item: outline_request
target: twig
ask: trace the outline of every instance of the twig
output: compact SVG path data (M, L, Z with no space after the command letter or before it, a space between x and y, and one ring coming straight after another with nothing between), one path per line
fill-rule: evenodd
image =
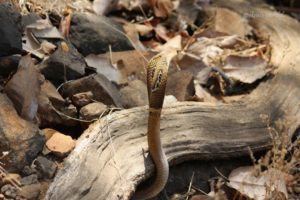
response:
M190 183L189 182L189 187L187 193L187 194L189 194L191 189L194 177L194 170L193 172ZM186 200L188 200L189 196L189 195L187 195L186 198Z

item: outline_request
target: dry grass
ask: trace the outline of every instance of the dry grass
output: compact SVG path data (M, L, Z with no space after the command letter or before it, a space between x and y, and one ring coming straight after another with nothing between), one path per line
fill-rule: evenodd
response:
M280 172L284 175L286 183L287 188L290 196L288 199L296 199L297 194L294 189L295 185L300 184L300 137L298 137L293 143L290 139L288 127L292 124L291 120L280 120L276 122L274 127L268 126L270 135L271 136L273 145L271 150L270 150L262 157L256 162L255 167L256 171L255 172L257 176L262 172L266 170L276 170ZM274 194L270 190L267 199L274 199ZM275 181L278 177L274 177Z

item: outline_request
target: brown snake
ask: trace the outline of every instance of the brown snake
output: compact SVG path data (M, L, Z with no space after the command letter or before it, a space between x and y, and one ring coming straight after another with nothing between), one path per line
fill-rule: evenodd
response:
M154 163L156 168L156 176L154 181L151 186L150 186L144 190L138 191L133 199L140 200L144 200L152 198L156 196L161 192L166 185L169 173L169 167L167 159L165 154L162 148L160 136L160 118L165 94L165 90L167 81L167 76L169 63L169 59L162 54L158 54L152 58L149 62L147 69L147 85L149 104L148 131L147 136L148 140L149 152Z

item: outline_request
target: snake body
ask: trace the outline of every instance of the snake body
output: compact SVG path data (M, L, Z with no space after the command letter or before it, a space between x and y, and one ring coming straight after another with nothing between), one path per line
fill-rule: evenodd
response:
M158 54L152 58L149 62L147 69L147 85L149 104L148 129L147 137L148 141L149 152L152 159L155 165L156 169L156 176L154 181L150 186L143 190L136 192L135 199L139 200L143 200L150 199L158 195L163 189L166 185L169 173L169 167L167 159L162 147L160 137L160 118L165 94L165 90L167 81L167 77L169 62L165 56Z

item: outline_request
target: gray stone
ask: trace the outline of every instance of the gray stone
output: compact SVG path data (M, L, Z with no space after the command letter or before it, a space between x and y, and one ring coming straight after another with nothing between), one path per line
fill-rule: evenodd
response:
M0 94L0 152L9 152L8 156L1 160L1 162L5 163L5 168L9 171L15 171L23 169L25 165L30 164L34 158L36 158L37 154L42 151L45 141L44 137L40 133L40 131L37 126L19 117L12 104L8 98L4 94Z
M15 198L17 195L17 189L13 186L9 184L7 184L1 187L1 193L3 193L5 197L11 198Z
M51 82L47 81L44 81L41 86L41 91L38 98L38 118L41 126L45 127L46 126L64 125L65 126L75 126L78 122L65 116L68 116L76 118L77 116L77 111L76 107L68 105L68 104L58 92Z
M65 81L66 80L71 80L76 79L82 77L85 73L86 64L84 59L82 55L75 49L71 43L67 43L69 49L66 53L63 49L60 44L57 49L54 53L49 56L49 58L42 62L39 68L42 74L49 80L54 84L57 85ZM65 72L65 68L66 70L66 75Z
M146 87L145 83L140 80L134 80L127 85L129 86L126 86L120 90L122 103L123 107L128 108L147 105L148 101L147 87Z
M21 180L21 184L24 185L28 185L33 184L38 182L38 178L37 174L33 174L22 178Z
M71 98L74 94L91 91L92 92L95 100L103 103L107 105L114 105L120 107L122 106L118 89L104 76L100 74L94 74L89 76L78 79L64 84L61 90L64 97L69 97Z
M104 116L107 110L107 106L104 104L100 102L96 102L89 104L81 108L80 113L80 118L86 120L91 120L99 118L100 116Z
M53 178L55 173L57 169L57 165L52 161L42 156L37 156L39 157L35 160L34 165L35 165L37 170L40 174L42 176L46 178Z
M0 6L0 56L4 56L21 53L22 49L22 33L21 20L21 16L11 4L5 3L1 3Z
M70 30L70 38L71 42L75 45L79 52L86 56L90 54L97 54L104 53L109 51L109 45L111 45L112 51L117 51L134 50L131 44L123 32L123 29L121 25L108 18L104 16L98 16L90 14L74 14L72 18Z
M74 105L78 107L82 107L92 102L93 98L93 93L91 91L87 91L89 92L86 92L75 94L72 96L72 101Z
M22 173L24 176L28 176L34 174L38 173L37 172L36 169L33 168L27 165L23 168Z

